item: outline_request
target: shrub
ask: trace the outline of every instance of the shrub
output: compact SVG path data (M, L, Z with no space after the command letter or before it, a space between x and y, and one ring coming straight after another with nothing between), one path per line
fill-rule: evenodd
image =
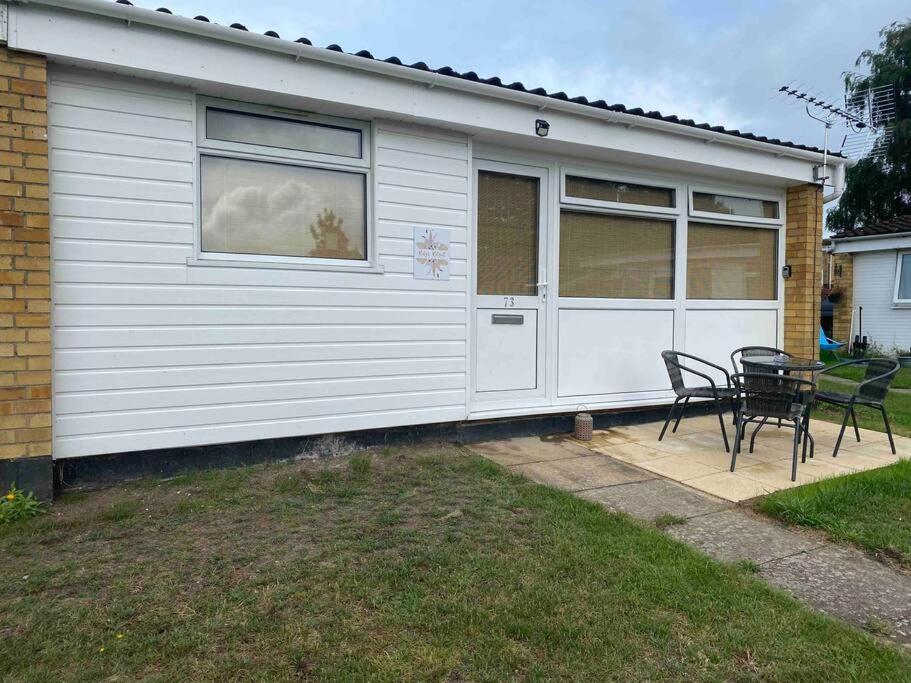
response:
M44 511L42 503L36 499L32 493L25 493L13 484L8 492L0 501L0 523L7 523L23 519L34 517Z

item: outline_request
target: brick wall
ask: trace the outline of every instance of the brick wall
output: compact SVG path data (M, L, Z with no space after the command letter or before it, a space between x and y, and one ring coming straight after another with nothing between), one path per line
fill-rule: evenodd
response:
M853 254L849 253L831 254L833 269L831 286L839 291L841 295L839 301L833 305L833 338L837 341L851 343L850 333L853 304Z
M50 455L52 446L50 305L47 110L46 59L42 56L13 51L0 46L0 486L8 486L14 476L24 489L36 462L27 464L20 459L39 459L43 462L38 471L47 473L32 488L46 495L51 473Z
M822 189L816 185L807 184L790 188L787 193L785 263L792 266L792 276L785 281L784 348L788 353L807 358L818 358L820 305L822 218Z

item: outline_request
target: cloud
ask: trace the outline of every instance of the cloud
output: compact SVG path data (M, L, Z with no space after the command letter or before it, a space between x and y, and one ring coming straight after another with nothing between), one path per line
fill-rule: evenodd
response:
M310 229L321 211L331 208L343 221L342 228L355 245L362 241L362 235L354 235L363 224L362 183L359 176L309 172L313 178L289 178L288 166L241 163L207 158L203 172L203 248L209 251L303 255L311 253L316 245Z

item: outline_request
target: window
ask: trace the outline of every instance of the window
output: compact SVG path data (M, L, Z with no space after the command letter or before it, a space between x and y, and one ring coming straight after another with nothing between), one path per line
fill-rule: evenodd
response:
M484 171L478 173L478 215L477 294L485 295L534 296L537 292L539 195L539 178Z
M364 174L268 162L210 156L201 156L202 211L202 251L207 252L359 260L366 259L366 190Z
M692 212L700 213L722 214L763 219L779 219L779 202L777 201L729 195L692 191Z
M206 110L206 137L210 139L302 151L322 153L357 158L361 157L362 135L360 130L248 113L241 113L208 106Z
M238 105L242 110L205 105L200 142L200 185L201 251L208 258L224 259L242 254L246 259L329 262L368 263L369 161L365 139L369 132L367 124L316 117L271 116L263 108Z
M911 253L907 252L903 253L901 251L898 255L897 271L896 275L895 298L896 302L907 303L911 303Z
M565 182L565 196L571 198L587 199L603 202L641 205L668 208L673 208L675 204L675 189L571 175L566 175Z
M687 298L696 299L775 300L777 295L777 265L778 229L715 225L691 222L688 227L687 250Z
M560 248L559 267L560 297L640 299L673 299L674 255L674 222L669 220L629 217L562 210L560 222Z

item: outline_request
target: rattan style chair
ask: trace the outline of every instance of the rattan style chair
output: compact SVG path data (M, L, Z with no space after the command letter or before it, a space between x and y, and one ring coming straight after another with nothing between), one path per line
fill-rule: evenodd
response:
M732 366L735 374L748 371L748 369L742 365L744 358L763 356L789 355L784 351L775 347L759 346L745 346L734 350L730 355ZM756 429L751 440L750 453L753 449L753 444L756 434L766 421L756 427ZM777 427L781 428L781 420L778 420ZM741 363L741 367L738 367L738 359Z
M660 434L659 441L664 437L668 426L681 400L683 401L672 430L675 434L690 398L701 398L712 399L718 415L726 452L730 450L723 414L722 401L730 401L733 408L737 390L731 383L730 374L722 367L690 354L666 349L661 355L666 366L672 387L676 395ZM706 383L699 386L687 387L684 380L684 373L700 378ZM725 386L720 387L708 373L709 369L720 371L725 376ZM696 365L700 370L688 366ZM688 365L684 365L683 360L687 361Z
M828 391L817 392L816 397L817 401L844 408L845 414L832 456L837 456L849 417L852 421L856 439L860 443L860 437L854 407L858 405L876 408L881 412L892 453L897 454L887 414L883 403L893 379L901 367L897 360L885 358L875 358L844 361L828 367L817 374L819 376L841 367L856 365L866 365L864 380L859 383L851 394Z
M732 379L738 390L738 417L735 437L731 460L730 471L735 471L737 455L740 450L746 425L753 420L777 419L791 424L794 430L792 458L791 480L796 481L798 449L800 437L803 435L802 463L806 461L808 444L811 456L815 445L809 430L809 419L816 387L813 382L786 375L765 373L740 373L732 375Z

